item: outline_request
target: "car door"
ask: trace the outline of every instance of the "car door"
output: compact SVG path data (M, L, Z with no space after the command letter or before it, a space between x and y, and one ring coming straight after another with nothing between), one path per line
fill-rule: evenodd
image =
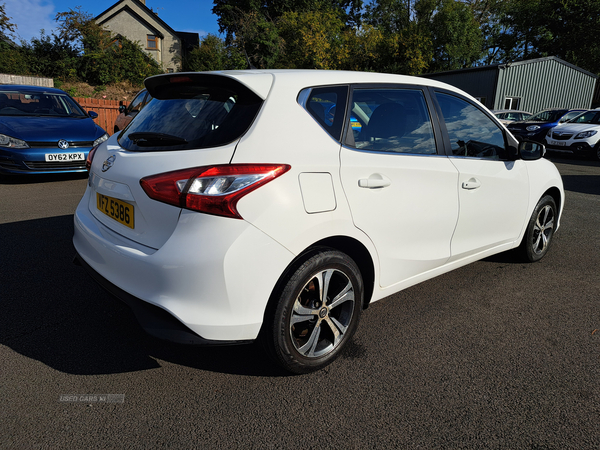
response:
M499 245L515 241L519 236L525 221L528 208L528 175L524 160L510 161L504 131L477 105L463 97L450 92L436 91L434 95L438 103L447 151L451 162L457 169L459 173L457 190L460 204L460 214L451 245L452 260L460 259Z
M381 287L387 287L441 266L449 259L451 239L458 219L457 169L446 156L438 154L437 147L441 137L432 120L424 90L410 86L353 86L346 119L346 131L344 143L341 149L341 180L355 226L366 233L377 249Z

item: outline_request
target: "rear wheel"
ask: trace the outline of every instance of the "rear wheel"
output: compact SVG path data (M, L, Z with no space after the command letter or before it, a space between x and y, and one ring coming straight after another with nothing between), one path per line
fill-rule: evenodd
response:
M263 337L274 360L288 371L296 373L307 373L321 369L332 362L349 341L357 328L362 309L363 285L360 271L352 259L345 254L331 249L320 249L307 257L284 281L283 287L275 299L276 305L272 314L267 320L265 332Z
M535 208L528 224L527 229L520 247L521 253L525 260L532 262L538 261L545 256L552 240L555 228L557 215L557 209L554 200L550 195L545 195L538 203Z

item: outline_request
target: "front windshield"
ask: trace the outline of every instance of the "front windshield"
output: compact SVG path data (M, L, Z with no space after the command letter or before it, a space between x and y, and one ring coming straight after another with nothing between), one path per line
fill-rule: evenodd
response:
M566 110L546 110L538 113L532 116L527 119L528 121L549 122L556 122L565 114Z
M41 116L64 117L87 117L87 115L72 98L65 94L56 93L34 92L20 91L16 90L14 91L2 91L0 94L0 116Z
M593 124L600 124L600 111L590 111L579 115L569 121L569 123Z

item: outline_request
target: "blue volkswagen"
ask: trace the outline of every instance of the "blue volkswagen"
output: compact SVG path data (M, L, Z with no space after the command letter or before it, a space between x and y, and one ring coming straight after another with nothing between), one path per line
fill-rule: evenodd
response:
M84 111L79 104L64 91L53 88L19 85L1 85L0 90L0 174L36 174L85 172L87 155L92 148L108 138L108 134L92 120L98 117L97 113Z

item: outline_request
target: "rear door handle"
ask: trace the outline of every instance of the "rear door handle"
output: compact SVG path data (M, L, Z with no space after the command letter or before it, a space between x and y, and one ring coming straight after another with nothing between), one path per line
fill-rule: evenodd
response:
M480 181L475 178L472 178L467 181L462 182L462 188L467 190L471 190L479 188L481 185Z
M391 185L391 180L383 175L377 173L370 175L368 179L359 179L358 183L359 187L364 188L373 189L386 187Z

